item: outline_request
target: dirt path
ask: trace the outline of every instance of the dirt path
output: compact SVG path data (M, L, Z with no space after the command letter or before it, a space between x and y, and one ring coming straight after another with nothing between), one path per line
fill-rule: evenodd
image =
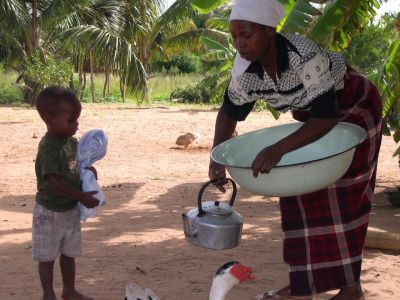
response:
M98 212L98 216L83 224L83 256L77 260L77 279L80 289L98 300L123 299L125 283L132 281L152 289L163 299L207 299L212 277L217 267L230 260L238 260L254 269L258 281L244 283L234 289L228 299L250 299L268 289L276 289L287 283L287 266L282 262L280 219L277 199L252 195L242 189L238 192L236 208L244 217L245 223L241 246L225 251L211 251L192 246L184 240L181 225L181 213L195 206L198 190L207 179L209 148L211 143L216 112L183 110L176 108L162 108L142 109L126 106L84 105L78 137L89 129L100 128L105 130L110 140L108 155L96 165L100 181L108 201L107 205ZM31 258L31 212L34 204L35 186L34 161L39 140L45 131L45 127L34 110L24 108L0 107L0 289L0 299L40 299L41 291L36 265ZM384 137L379 165L375 204L373 208L371 227L388 232L400 232L400 209L392 209L384 193L399 184L399 169L392 155L396 146L390 137ZM381 299L400 295L400 253L367 249L363 267L362 280L369 299ZM267 113L252 113L246 122L239 124L238 133L291 121L289 114L276 121ZM197 144L184 150L177 149L174 144L176 137L185 132L198 132L201 136ZM55 272L55 286L58 294L62 291L58 265ZM220 196L209 192L204 198L210 200Z

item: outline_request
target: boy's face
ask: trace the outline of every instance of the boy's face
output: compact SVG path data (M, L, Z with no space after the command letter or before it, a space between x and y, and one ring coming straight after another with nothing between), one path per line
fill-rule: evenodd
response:
M78 120L81 112L81 108L77 106L67 103L62 103L60 106L59 112L53 115L48 116L48 120L46 123L48 128L48 132L52 135L58 138L65 138L72 137L76 133L78 129L79 122Z

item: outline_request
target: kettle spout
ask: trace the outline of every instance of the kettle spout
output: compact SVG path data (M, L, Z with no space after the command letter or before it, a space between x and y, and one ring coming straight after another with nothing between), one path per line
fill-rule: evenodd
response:
M189 222L187 215L184 213L182 214L183 226L185 236L190 237L196 237L197 235L198 234L196 229L195 228L191 228Z

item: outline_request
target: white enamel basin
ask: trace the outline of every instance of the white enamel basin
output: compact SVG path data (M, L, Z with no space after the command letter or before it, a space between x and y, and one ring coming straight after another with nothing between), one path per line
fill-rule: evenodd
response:
M300 122L275 126L246 133L230 139L217 146L212 150L211 157L215 162L225 166L233 179L242 187L255 194L270 196L295 196L317 191L334 183L344 175L351 164L356 146L360 144L365 138L366 134L364 129L352 123L340 122L326 135L314 142L284 155L278 165L267 174L259 174L256 179L252 173L251 165L258 153L264 148L273 144L284 137L295 131L304 124Z

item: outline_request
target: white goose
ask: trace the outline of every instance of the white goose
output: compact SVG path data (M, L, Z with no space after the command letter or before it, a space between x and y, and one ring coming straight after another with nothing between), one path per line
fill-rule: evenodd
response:
M224 300L229 291L236 285L246 280L252 279L251 272L252 274L252 269L240 263L235 261L230 262L226 263L219 268L214 276L209 296L209 300ZM125 300L160 300L151 289L143 289L136 284L131 282L126 287L126 291Z

